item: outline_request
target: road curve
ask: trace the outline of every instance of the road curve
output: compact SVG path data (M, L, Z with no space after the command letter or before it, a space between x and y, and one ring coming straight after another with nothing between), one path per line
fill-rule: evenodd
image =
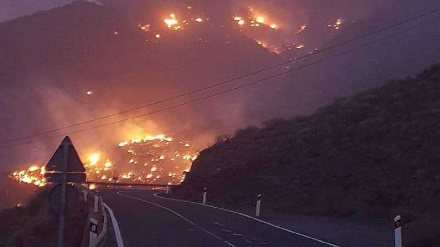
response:
M223 246L275 246L322 247L337 246L328 243L285 231L247 217L214 208L196 204L192 204L155 197L153 191L126 191L122 192L110 191L103 191L102 196L104 201L113 211L117 219L125 247L165 246L204 246L208 247ZM108 246L117 246L113 243L108 243Z

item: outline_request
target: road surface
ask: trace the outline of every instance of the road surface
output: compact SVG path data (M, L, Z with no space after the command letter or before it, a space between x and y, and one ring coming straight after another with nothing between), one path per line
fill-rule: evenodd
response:
M204 246L208 247L223 246L277 246L322 247L337 246L330 243L278 228L245 216L201 205L154 197L154 191L103 191L102 196L104 201L115 214L124 247L167 246ZM116 227L112 224L106 246L113 247L118 247L113 230Z

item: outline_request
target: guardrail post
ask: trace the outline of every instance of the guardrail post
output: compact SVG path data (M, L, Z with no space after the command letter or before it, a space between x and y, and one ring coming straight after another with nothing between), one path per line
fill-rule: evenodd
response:
M203 190L203 201L202 199L204 205L205 203L206 205L207 195L207 188L206 186Z
M89 246L95 246L98 234L97 235L98 229L98 220L95 219L91 217L90 220L90 229Z
M256 217L260 217L261 201L261 194L259 194L257 195L256 210Z
M95 195L94 198L94 211L92 212L97 213L99 208L99 206L98 208L99 204L99 196Z
M402 247L402 241L401 220L401 216L399 215L394 218L395 240L395 247Z

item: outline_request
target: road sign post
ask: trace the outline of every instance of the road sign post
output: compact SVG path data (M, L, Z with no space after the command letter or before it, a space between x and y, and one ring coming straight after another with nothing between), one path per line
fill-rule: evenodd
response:
M51 190L49 194L49 206L50 212L59 217L61 208L61 204L62 184L58 182ZM65 205L65 215L71 212L78 205L79 201L79 195L80 195L78 191L73 185L67 184L66 190Z
M67 173L68 151L68 144L63 141L62 145L63 147L62 176L61 191L60 206L60 210L58 236L58 247L63 247L64 237L65 214L65 212L66 192L67 188Z
M401 216L399 215L397 216L396 216L394 220L395 238L395 247L402 247L402 232L401 225L402 227L401 220Z
M56 194L55 189L61 185L61 189L59 201L59 216L58 239L58 247L63 247L64 241L65 213L66 215L66 205L67 183L70 182L85 182L86 178L84 167L69 137L66 136L47 164L45 176L48 182L52 182L59 183L59 185L54 187L51 194ZM51 196L50 202L54 205L52 198Z
M85 190L83 190L84 201L87 202L88 200L87 201L88 196L88 192Z

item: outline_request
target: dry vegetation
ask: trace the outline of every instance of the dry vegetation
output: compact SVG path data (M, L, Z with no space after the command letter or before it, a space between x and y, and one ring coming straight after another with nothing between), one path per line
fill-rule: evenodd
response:
M48 198L49 188L46 188L39 191L29 200L23 206L6 209L0 212L0 242L0 246L31 247L46 247L57 246L58 218L49 212ZM80 246L82 241L87 214L87 207L86 203L82 201L77 208L67 215L66 220L65 242L64 246L69 247L76 247Z
M435 242L440 243L440 224L437 220L440 215L440 116L440 64L421 73L415 78L391 81L380 87L368 90L348 98L337 99L333 104L321 108L311 116L270 120L261 128L251 127L237 131L234 137L218 142L210 148L203 151L195 162L185 181L176 192L176 196L199 201L202 188L208 185L210 202L224 206L231 205L240 206L253 205L257 194L262 192L266 208L278 211L331 216L392 217L402 212L405 216L410 246L431 246Z
M9 177L7 173L0 173L0 210L13 207L18 204L22 204L39 189L38 187L30 184L23 183L19 183L13 180Z

